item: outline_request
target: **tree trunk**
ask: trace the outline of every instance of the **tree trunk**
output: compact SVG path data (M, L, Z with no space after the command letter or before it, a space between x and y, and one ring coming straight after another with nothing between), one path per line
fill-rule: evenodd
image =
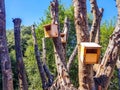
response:
M92 10L93 15L94 19L93 17L93 22L91 27L90 36L90 41L93 42L100 43L100 26L101 20L103 13L103 8L99 9L98 10L98 6L96 0L90 0L90 2Z
M58 75L57 79L53 85L53 86L48 89L53 90L73 90L71 89L77 90L73 87L72 86L70 80L70 78L66 67L66 63L64 50L63 46L61 42L60 33L58 33L58 37L57 38L53 38L54 47L55 57L57 69ZM58 0L53 0L53 2L51 2L51 6L50 8L51 10L52 24L58 24L58 32L60 32L58 16Z
M79 77L79 89L82 90L90 90L94 89L93 76L92 65L87 65L81 62L80 57L80 43L83 42L89 42L89 36L87 21L87 15L86 4L86 0L73 0L74 12L75 25L77 37L78 52L78 56L79 70L79 75L78 73Z
M44 69L42 63L40 56L40 53L38 47L36 35L35 30L35 26L33 24L31 31L32 29L32 34L34 42L34 49L37 62L39 71L41 77L42 85L43 90L45 90L47 87L47 82Z
M19 86L20 90L28 90L28 86L27 81L25 68L24 64L23 59L21 48L20 42L21 44L20 33L20 29L21 19L19 18L15 18L14 20L13 18L14 27L14 31L15 45L16 54L17 66L18 72Z
M4 0L0 0L0 59L1 63L2 77L3 90L13 90L13 81L12 76L11 63L9 55L7 46L6 31L6 23L5 8L5 1Z

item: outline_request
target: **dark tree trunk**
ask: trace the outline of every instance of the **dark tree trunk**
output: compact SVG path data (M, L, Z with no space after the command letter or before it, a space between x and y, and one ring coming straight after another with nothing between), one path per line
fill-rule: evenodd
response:
M35 26L33 24L31 31L32 29L32 34L34 42L34 47L35 55L37 62L39 71L41 78L42 82L42 86L43 90L45 90L47 87L47 82L44 69L42 63L42 61L40 57L40 53L38 47L36 35L35 30Z
M42 56L43 60L43 67L45 72L48 79L48 86L51 86L53 84L54 78L54 77L51 73L46 64L46 59L47 61L46 56L46 47L45 38L42 38L42 43L43 53L42 54L43 58Z
M20 36L21 38L20 33L20 29L21 19L19 18L15 18L14 20L13 18L14 27L14 31L15 45L16 56L17 66L18 72L19 86L20 90L28 90L28 86L27 81L25 68L24 64L23 59L21 48L21 43L20 45L21 41L21 40Z
M13 90L13 81L12 76L11 63L9 55L7 46L6 33L6 23L5 8L5 1L4 0L0 0L0 58L1 64L2 74L2 78L3 90Z

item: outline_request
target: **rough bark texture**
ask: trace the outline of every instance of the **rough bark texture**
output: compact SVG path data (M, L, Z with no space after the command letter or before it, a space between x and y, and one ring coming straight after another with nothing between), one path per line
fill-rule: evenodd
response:
M64 50L63 46L61 42L60 33L59 33L57 38L53 38L54 47L55 57L57 67L57 71L58 75L57 79L53 85L51 85L53 86L48 89L52 90L70 90L74 89L71 84L68 72L67 73L66 62L65 57ZM50 7L51 10L52 24L58 24L58 32L59 30L59 24L58 20L59 22L58 17L58 0L53 0L53 2L51 2L51 6Z
M13 81L12 76L11 63L9 55L7 46L6 31L6 22L5 7L5 1L4 0L0 0L0 60L1 64L2 76L2 83L3 89L1 90L13 90Z
M43 90L45 90L47 87L47 81L45 76L45 72L43 67L41 58L40 57L40 53L38 47L36 35L35 30L35 26L33 25L31 29L32 30L32 34L34 42L34 49L37 62L39 71L41 77L42 85Z
M20 90L28 90L28 86L27 81L25 68L24 64L23 59L21 48L21 43L20 45L21 41L20 36L21 38L20 34L20 30L21 20L20 18L15 18L14 20L13 18L14 27L14 31L15 45L16 56L17 64L18 73L19 85Z
M103 13L103 8L99 9L98 10L98 6L96 0L90 0L91 8L92 8L93 18L94 16L93 21L90 33L90 41L93 42L100 43L100 26L101 20Z
M96 77L98 77L94 79L97 81L98 81L97 84L102 86L102 90L107 90L108 86L110 82L110 80L112 76L114 69L114 68L116 64L116 62L118 58L118 53L120 50L120 1L118 0L116 0L118 9L118 19L117 24L113 33L110 38L108 46L104 56L102 60L101 65L100 64Z
M73 61L74 61L74 59L77 53L78 49L77 44L73 51L69 59L67 65L67 69L69 73L69 71L71 66Z
M73 0L74 12L75 25L77 37L78 53L79 70L79 75L78 73L79 77L79 89L82 90L92 90L94 87L92 71L92 65L85 65L85 64L81 62L80 57L80 43L83 42L89 42L89 36L87 21L87 17L86 4L86 0Z

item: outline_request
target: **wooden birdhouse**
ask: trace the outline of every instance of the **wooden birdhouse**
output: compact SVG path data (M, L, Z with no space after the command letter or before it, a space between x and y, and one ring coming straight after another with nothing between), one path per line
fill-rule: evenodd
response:
M66 43L66 34L64 33L60 33L61 38L61 42L64 43Z
M44 25L44 33L46 38L51 38L58 37L58 25L56 24L46 24L48 25Z
M100 55L100 50L101 46L95 43L91 42L82 42L81 45L81 49L80 53L81 53L80 57L82 62L85 64L94 64L98 63L98 62Z

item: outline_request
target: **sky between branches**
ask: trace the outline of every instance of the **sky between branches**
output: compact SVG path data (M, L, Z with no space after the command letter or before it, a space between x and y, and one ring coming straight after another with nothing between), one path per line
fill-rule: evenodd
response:
M13 27L12 18L16 18L18 17L22 19L22 24L25 25L33 25L31 24L36 23L40 22L40 18L43 17L44 17L45 13L45 9L46 11L47 9L50 4L50 1L52 0L5 0L6 10L6 28L8 29L12 29ZM102 6L104 9L104 13L102 21L109 20L109 19L113 19L113 17L117 17L117 12L115 0L97 0L98 4L98 5L101 9ZM61 0L62 3L67 7L72 4L72 0ZM90 5L89 0L87 0L87 7L89 13L90 11Z

